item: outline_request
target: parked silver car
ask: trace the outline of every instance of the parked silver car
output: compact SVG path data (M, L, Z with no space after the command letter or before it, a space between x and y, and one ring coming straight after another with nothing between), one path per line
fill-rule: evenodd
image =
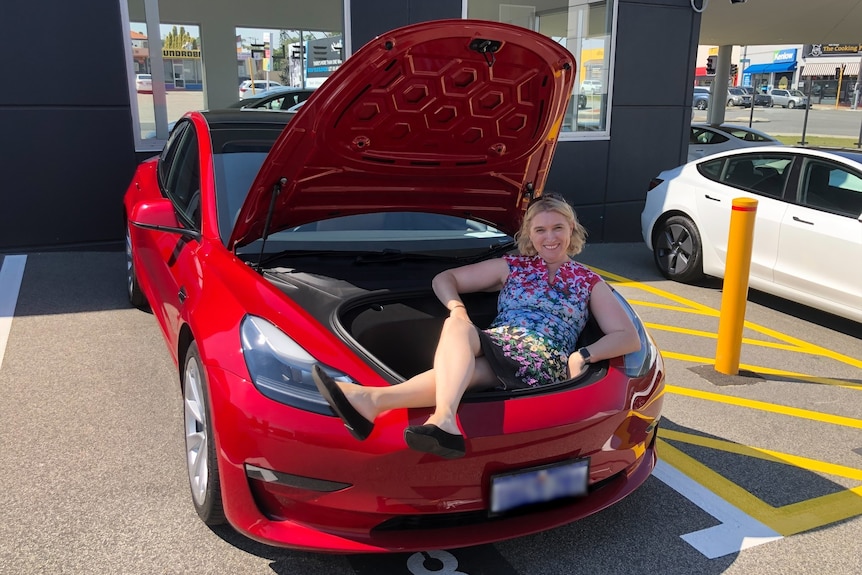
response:
M804 108L809 105L807 96L798 90L773 89L769 92L772 99L772 106L779 105L783 107L792 109L798 107Z
M727 106L736 106L747 107L751 106L752 100L752 95L742 88L736 87L729 87L727 91Z

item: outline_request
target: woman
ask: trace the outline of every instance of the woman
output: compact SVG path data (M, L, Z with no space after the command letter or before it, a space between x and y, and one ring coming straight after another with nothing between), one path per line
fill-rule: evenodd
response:
M520 253L443 271L432 280L433 291L449 311L438 342L432 368L400 384L387 387L369 387L336 382L319 369L312 370L317 387L356 438L363 440L370 434L376 417L382 412L397 408L435 407L424 425L406 427L404 435L408 447L449 459L465 455L465 442L455 417L461 399L467 390L540 386L580 375L589 363L634 352L641 346L634 325L612 292L599 276L570 258L582 250L586 235L571 206L559 196L546 194L531 202L516 238ZM497 316L488 329L482 331L473 325L460 295L464 293L500 290ZM598 341L576 351L575 344L591 312L604 334Z

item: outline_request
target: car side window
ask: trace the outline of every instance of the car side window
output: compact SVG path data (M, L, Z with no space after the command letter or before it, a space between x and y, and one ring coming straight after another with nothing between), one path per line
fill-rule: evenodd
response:
M754 154L728 159L721 178L723 183L769 197L780 198L783 194L784 186L793 160L785 155Z
M172 165L184 133L188 126L188 122L182 122L177 124L171 133L161 154L158 165L158 170L159 182L164 191L168 181L170 169Z
M850 172L840 166L808 159L803 167L798 194L798 203L813 208L854 218L858 218L862 212L862 178L856 174Z
M725 160L723 158L718 160L714 160L698 164L697 169L704 177L713 181L720 181L720 177Z
M707 130L702 129L698 130L692 129L692 133L691 142L699 144L719 144L728 141L729 138L723 135Z
M196 229L200 229L200 172L196 131L189 125L184 131L176 147L176 153L173 155L165 188L166 195L171 199L180 215L184 217L187 223Z

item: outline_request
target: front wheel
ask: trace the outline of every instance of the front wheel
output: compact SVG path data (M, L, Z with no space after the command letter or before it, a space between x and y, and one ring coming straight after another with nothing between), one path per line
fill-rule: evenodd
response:
M224 524L226 519L223 509L214 437L211 420L211 410L205 373L197 345L193 341L187 352L182 382L184 409L184 421L187 468L193 502L197 513L207 526L214 526Z
M791 100L791 101L788 102L787 107L787 108L792 109L794 109L796 106L795 102Z
M127 293L130 304L139 309L147 309L148 303L139 285L134 264L133 251L130 230L127 223L125 240L126 246L126 260L127 282Z
M668 279L680 282L692 282L703 278L702 249L701 237L698 229L692 220L686 216L678 215L670 217L658 224L654 235L653 248L654 260L660 272Z

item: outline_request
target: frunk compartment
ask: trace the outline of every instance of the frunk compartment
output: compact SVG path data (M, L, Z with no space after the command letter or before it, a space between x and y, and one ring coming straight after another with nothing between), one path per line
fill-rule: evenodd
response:
M388 294L371 298L361 298L344 304L339 315L341 326L368 355L372 356L390 371L406 379L431 368L435 350L444 319L448 316L448 311L430 289L415 293ZM495 316L498 293L463 294L462 298L473 323L481 328L487 327Z

